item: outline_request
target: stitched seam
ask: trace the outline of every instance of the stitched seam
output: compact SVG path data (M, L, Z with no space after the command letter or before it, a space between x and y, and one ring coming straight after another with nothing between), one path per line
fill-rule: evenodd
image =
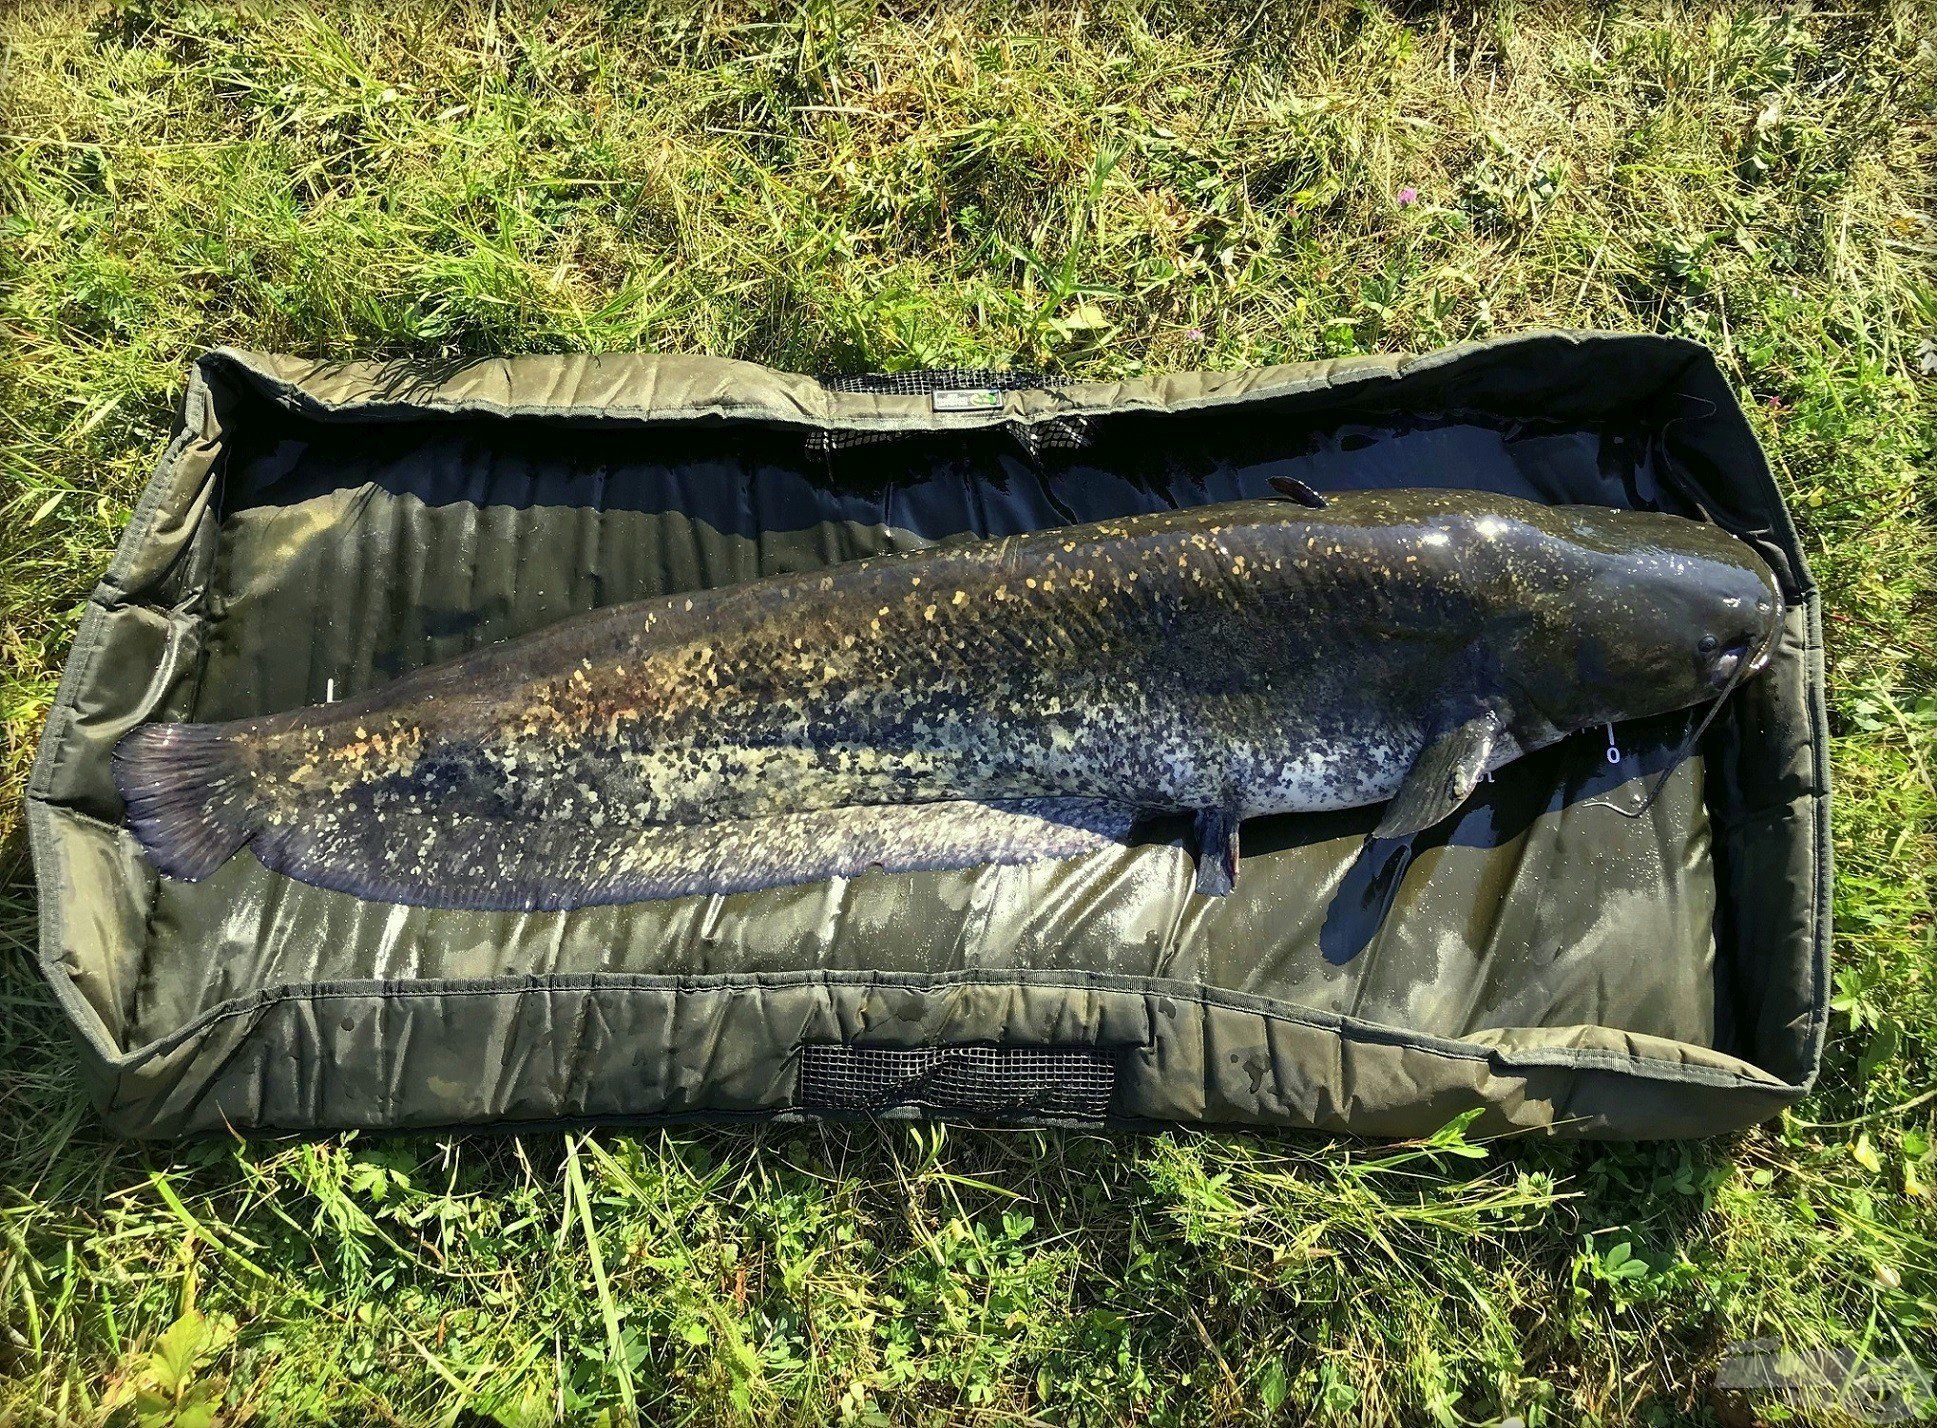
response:
M1816 834L1815 900L1809 910L1813 969L1812 1041L1818 1055L1827 1023L1825 990L1828 965L1828 903L1827 758L1819 672L1822 646L1818 613L1812 602L1809 652L1814 658L1810 674L1812 754L1819 790L1813 798ZM1281 385L1244 388L1173 403L1105 403L1093 409L1102 414L1117 411L1173 412L1237 406L1291 396L1320 387L1337 388L1390 373L1396 375L1455 363L1475 350L1472 343L1392 363L1348 363L1342 376L1332 363L1306 377L1288 379ZM1112 994L1158 996L1205 1006L1221 1006L1331 1033L1344 1040L1395 1045L1454 1059L1515 1063L1513 1055L1491 1048L1464 1049L1422 1042L1395 1031L1383 1036L1355 1027L1194 991L1101 987L1087 983L1013 981L1012 987L1043 986L1052 989L1106 991ZM610 992L660 989L628 982L609 983L579 986L563 983L521 988L501 987L428 986L412 989L303 992L292 988L268 993L252 1004L218 1010L206 1020L197 1020L167 1039L167 1044L182 1045L194 1034L232 1017L262 1012L285 1001L379 997L474 995L499 996L542 995L554 991ZM781 425L875 425L867 420L833 423L789 418L770 407L735 404L716 398L709 406L656 411L652 408L510 405L475 400L461 403L446 399L418 404L422 409L461 413L539 415L568 418L590 415L603 418L674 419L752 412ZM1672 1079L1690 1081L1719 1078L1721 1084L1744 1084L1765 1089L1798 1089L1785 1082L1761 1080L1731 1072L1652 1057L1627 1057L1618 1053L1578 1051L1567 1055L1559 1064L1632 1071L1656 1066L1675 1073ZM296 384L259 369L243 355L225 351L203 360L211 365L217 359L240 369L259 385L268 384L292 402L300 401L322 411L382 410L386 403L330 404L309 396ZM139 525L142 544L151 535L162 492L156 490L154 501L145 501L123 544L124 551L135 543L135 525ZM197 435L187 426L167 448L163 461L171 467ZM1573 342L1617 340L1602 334L1547 333L1525 334L1522 338L1559 338ZM671 991L733 990L742 985L758 988L762 982L701 985L667 984ZM164 1042L114 1058L120 1065L136 1064ZM86 648L80 674L84 677L99 654L98 638ZM952 983L899 983L883 980L878 985L924 990ZM105 580L90 603L105 609L102 592L122 593ZM57 757L69 731L64 728L53 749ZM1804 580L1804 595L1814 597L1814 580ZM1066 413L1050 411L1025 419L1036 420ZM823 987L858 984L854 982L821 981ZM72 705L56 702L73 721ZM200 373L191 385L191 401L200 382ZM50 912L50 926L58 929L58 918ZM951 424L933 429L958 429L962 424ZM1808 572L1798 553L1799 571ZM1777 495L1775 510L1783 510Z
M506 403L475 397L460 399L441 394L412 399L337 401L316 397L297 380L275 374L242 349L222 348L212 355L238 368L261 388L282 396L287 403L328 415L396 410L432 411L455 415L536 416L570 419L589 417L637 421L686 421L711 417L746 418L782 425L821 429L955 431L999 426L1012 421L1033 424L1071 414L1106 416L1123 412L1165 414L1256 404L1321 389L1333 390L1386 376L1433 370L1471 357L1472 353L1556 338L1574 343L1651 341L1681 346L1678 339L1629 334L1537 329L1488 343L1460 343L1427 354L1375 355L1310 364L1291 364L1283 380L1173 401L1117 396L1088 403L1065 399L1063 404L1035 413L1004 413L929 423L893 415L789 413L775 407L713 394L704 404L687 407L587 406L578 404Z
M928 993L959 987L1031 988L1165 999L1237 1011L1337 1036L1342 1040L1413 1050L1455 1060L1582 1069L1647 1072L1656 1067L1671 1080L1691 1080L1723 1087L1744 1086L1777 1092L1797 1090L1787 1083L1697 1064L1613 1052L1564 1049L1531 1053L1523 1060L1500 1048L1446 1046L1366 1024L1331 1023L1321 1015L1301 1015L1284 1008L1248 1004L1204 989L1100 986L1086 981L968 976L929 981L860 976L836 979L814 974L750 974L745 981L633 981L566 979L519 987L441 985L410 988L374 982L365 987L308 991L294 988L266 991L255 1001L216 1010L168 1037L129 1054L130 1066L200 1038L225 1020L260 1014L284 1003L347 1000L389 1001L453 996L494 997L630 993L686 995L806 988L828 992L841 987L880 988Z

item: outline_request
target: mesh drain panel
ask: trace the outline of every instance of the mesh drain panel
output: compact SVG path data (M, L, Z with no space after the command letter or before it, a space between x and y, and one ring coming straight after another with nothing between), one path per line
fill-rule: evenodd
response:
M979 1116L1030 1115L1096 1120L1107 1116L1116 1078L1115 1056L1090 1048L1028 1048L967 1045L904 1049L817 1043L802 1047L798 1104L804 1109L876 1112L898 1107L918 1107L938 1112Z
M899 373L881 373L819 379L828 390L893 395L929 395L938 391L1048 389L1068 384L1064 379L1046 377L1034 371L956 368ZM1073 450L1082 447L1089 438L1089 418L1072 415L1030 423L1009 422L1002 427L1033 460L1045 449ZM818 430L807 436L808 449L822 454L898 440L906 433L845 430Z

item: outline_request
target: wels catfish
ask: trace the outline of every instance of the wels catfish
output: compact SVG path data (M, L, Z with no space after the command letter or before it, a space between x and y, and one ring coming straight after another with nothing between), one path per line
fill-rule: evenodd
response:
M126 735L112 760L131 828L163 874L204 879L246 844L266 866L315 885L389 902L488 909L548 909L760 888L856 874L1064 858L1118 845L1152 816L1195 815L1198 890L1225 893L1238 873L1239 823L1256 815L1385 804L1375 836L1401 838L1451 815L1488 771L1581 729L1714 701L1769 660L1783 607L1772 573L1747 545L1715 527L1675 517L1594 507L1549 507L1475 491L1400 491L1320 497L1286 480L1287 499L1248 500L873 558L829 569L607 608L410 675L359 698L226 724L151 724Z

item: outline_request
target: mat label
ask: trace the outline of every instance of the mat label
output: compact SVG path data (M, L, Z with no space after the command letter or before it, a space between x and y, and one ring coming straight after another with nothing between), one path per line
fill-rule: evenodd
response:
M932 410L937 413L975 412L1001 409L1003 405L1003 393L997 388L936 390L930 394Z

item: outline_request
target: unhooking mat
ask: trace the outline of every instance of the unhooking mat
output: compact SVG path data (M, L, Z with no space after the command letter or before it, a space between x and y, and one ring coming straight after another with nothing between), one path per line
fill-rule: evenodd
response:
M1821 1052L1829 926L1826 759L1818 599L1766 464L1708 352L1665 337L1543 333L1417 356L1035 388L989 377L826 383L729 360L660 356L513 358L437 369L215 352L193 368L180 425L82 622L29 788L44 970L78 1036L91 1089L108 1123L127 1134L932 1113L1071 1123L1266 1125L1409 1136L1480 1107L1479 1128L1638 1138L1715 1133L1765 1119L1805 1093ZM1501 770L1456 819L1425 836L1390 913L1349 961L1321 956L1319 931L1377 809L1248 823L1238 892L1221 900L1192 895L1187 860L1150 845L1039 865L863 876L792 888L561 912L499 913L383 905L285 880L244 854L198 885L159 879L122 826L108 753L126 730L149 719L223 720L350 696L413 669L599 606L919 546L1265 493L1278 475L1324 490L1433 485L1708 516L1753 543L1779 576L1790 611L1773 666L1743 687L1643 817L1626 817L1686 726L1650 720L1580 736ZM1174 880L1133 875L1144 857L1169 858Z

